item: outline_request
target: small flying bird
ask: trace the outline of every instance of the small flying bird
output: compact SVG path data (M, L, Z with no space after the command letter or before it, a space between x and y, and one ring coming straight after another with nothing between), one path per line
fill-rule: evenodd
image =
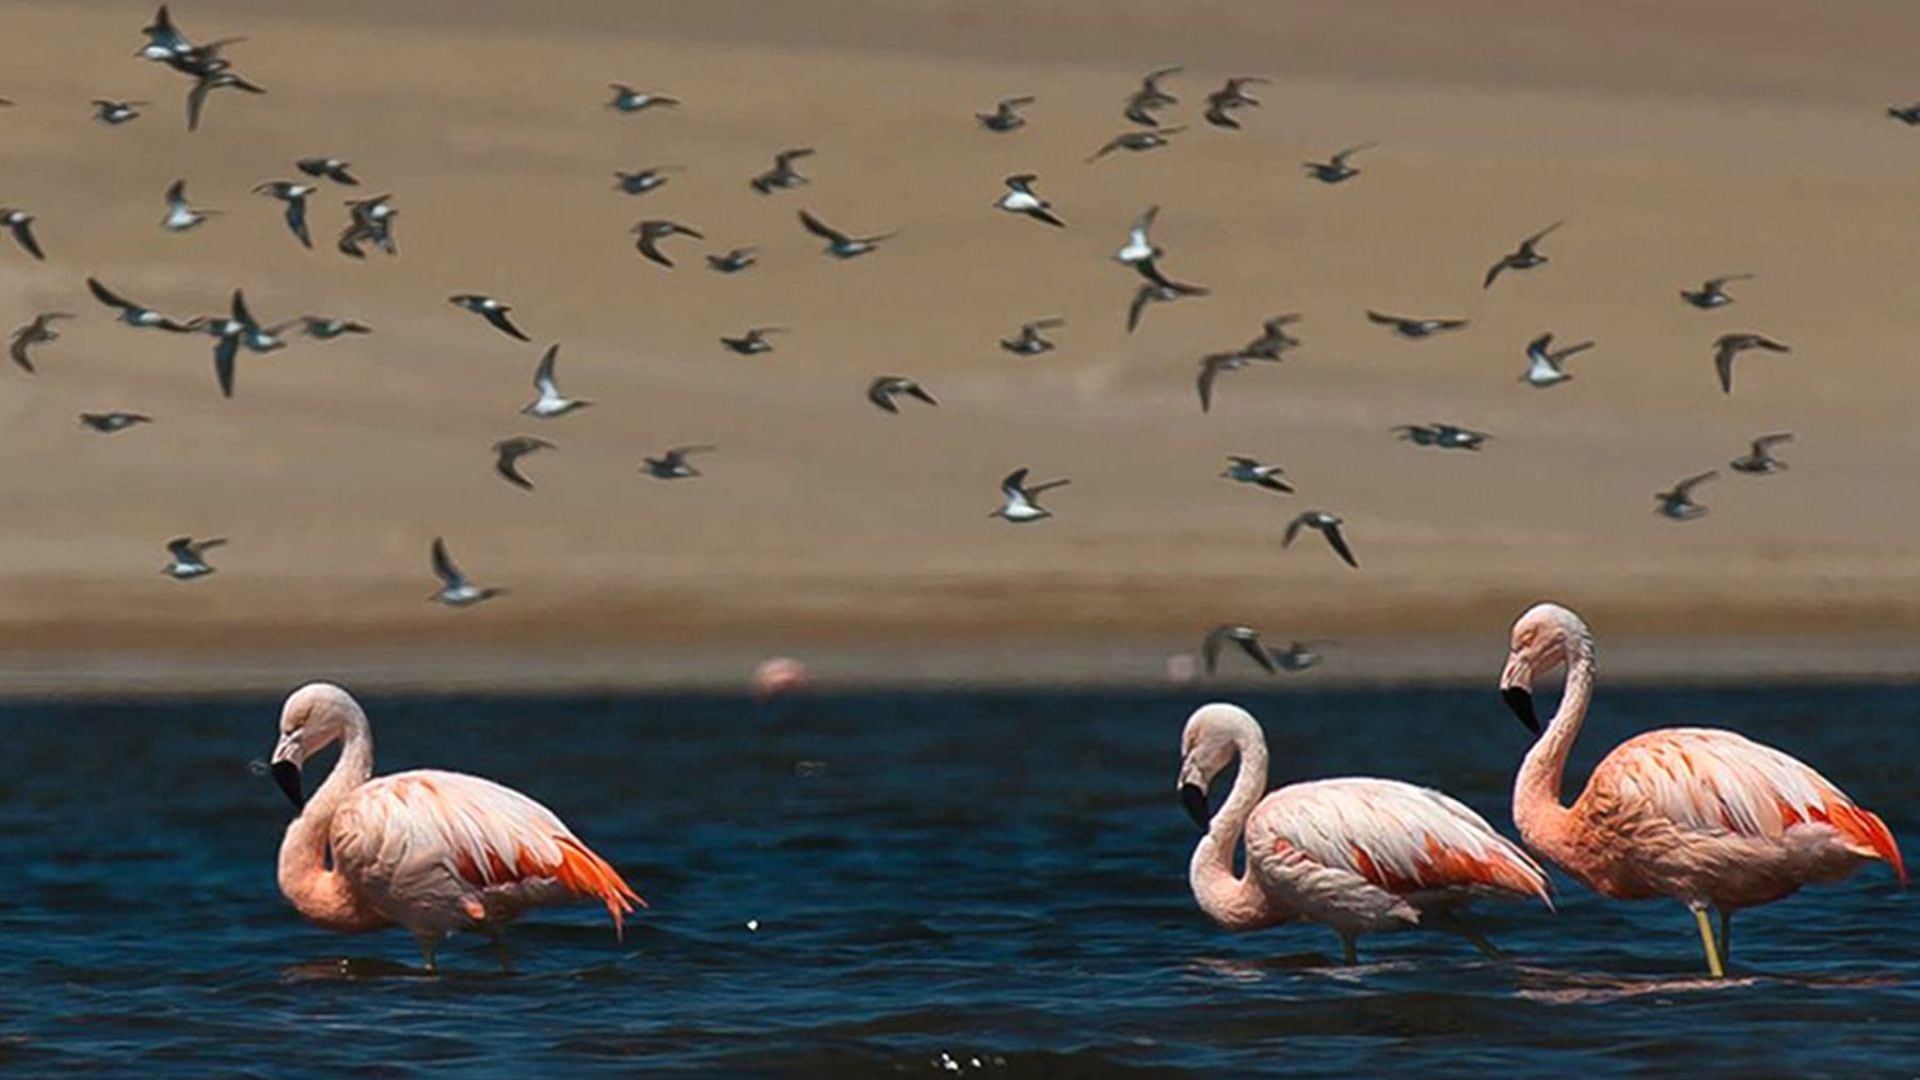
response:
M36 372L28 351L33 346L57 340L60 335L52 326L57 321L75 317L69 313L55 311L41 313L35 316L32 321L16 330L11 339L9 350L10 356L19 367L31 374Z
M1483 289L1488 288L1503 271L1511 269L1517 271L1530 269L1546 263L1549 258L1538 253L1537 246L1540 241L1563 225L1564 221L1557 222L1523 240L1515 251L1502 256L1488 271L1483 282Z
M786 328L777 326L749 327L742 335L735 337L722 336L719 340L729 350L740 355L754 355L772 351L774 347L772 343L766 340L766 335L786 332Z
M449 298L449 303L479 315L497 329L511 337L524 342L530 341L529 337L508 318L513 307L491 297L477 294L459 294Z
M1283 478L1285 470L1279 465L1263 463L1254 458L1230 454L1227 458L1228 466L1219 476L1239 482L1251 484L1264 489L1285 494L1292 494L1296 489Z
M1910 126L1920 125L1920 102L1905 106L1888 106L1886 110L1887 115Z
M222 88L232 88L256 95L265 94L265 89L230 70L221 69L208 72L197 77L187 97L188 130L192 132L197 130L207 97L214 90Z
M613 97L607 102L607 106L624 114L630 114L656 107L672 107L680 104L678 99L658 94L638 91L633 87L617 83L610 83L608 88L614 91Z
M1001 339L999 343L1003 350L1017 355L1028 356L1038 355L1052 350L1056 347L1054 343L1042 336L1041 331L1058 328L1067 324L1063 318L1049 317L1022 324L1018 335L1013 338Z
M895 399L903 394L935 407L938 402L916 381L906 377L883 375L875 378L869 385L867 392L868 400L887 413L898 414L899 407Z
M391 194L383 194L372 198L345 201L349 214L349 223L339 238L338 247L341 252L355 258L365 258L360 244L370 243L390 256L397 255L397 247L392 236L392 224L399 211L390 202Z
M296 161L296 168L301 172L312 177L328 179L336 183L348 186L358 186L359 180L349 172L352 163L341 159L326 157L307 157Z
M1269 656L1281 670L1290 673L1296 673L1307 670L1322 663L1325 657L1313 646L1327 643L1291 641L1284 649L1267 649Z
M1409 441L1419 446L1430 446L1445 449L1479 450L1487 440L1493 438L1490 434L1460 427L1446 423L1437 423L1430 425L1401 425L1393 429L1403 441Z
M1149 235L1160 208L1157 204L1148 207L1135 221L1129 231L1127 241L1112 257L1121 264L1130 265L1151 262L1163 254L1163 250L1152 244Z
M1351 157L1359 152L1376 147L1379 143L1370 141L1345 148L1336 153L1326 162L1303 162L1309 176L1329 185L1343 182L1362 172L1350 164Z
M1759 334L1749 333L1729 333L1718 338L1714 344L1714 362L1719 381L1724 393L1730 394L1733 382L1733 364L1740 354L1752 349L1759 349L1781 353L1791 352L1790 347Z
M1148 259L1135 261L1129 264L1139 275L1153 285L1194 295L1204 295L1208 291L1203 287L1177 282L1166 277L1159 269L1155 259Z
M1339 527L1345 522L1337 516L1321 510L1310 510L1300 514L1288 524L1283 539L1283 547L1289 546L1303 529L1310 528L1318 531L1323 535L1334 552L1350 567L1358 568L1358 564Z
M591 401L568 399L559 390L555 377L555 369L559 344L554 344L546 351L537 367L534 381L539 397L520 410L522 414L545 419L558 417L589 405Z
M1017 111L1035 101L1034 96L1019 96L1000 100L992 113L975 113L977 120L984 129L997 133L1011 132L1025 126L1028 121Z
M1425 339L1439 333L1463 328L1469 325L1469 320L1450 318L1418 318L1387 314L1369 309L1366 316L1370 322L1391 327L1393 332L1399 336L1413 340Z
M1724 291L1724 286L1730 282L1748 280L1755 276L1750 273L1741 273L1707 279L1698 290L1681 289L1680 294L1685 302L1699 309L1712 309L1732 303L1734 298Z
M16 242L35 259L45 260L44 253L33 233L31 227L35 221L35 217L25 211L13 208L0 208L0 224L8 228Z
M296 319L270 326L263 325L256 320L249 310L242 292L236 289L232 302L232 319L240 325L240 341L249 351L261 353L269 352L285 347L286 342L278 335L301 321Z
M442 588L427 599L457 608L469 606L503 594L504 590L488 587L477 587L456 567L448 553L443 539L436 536L431 549L431 562L433 573L441 580Z
M534 486L518 469L518 459L542 449L554 449L554 444L543 439L524 435L516 435L498 441L491 446L496 455L495 472L509 483L524 490L532 491Z
M1010 213L1021 214L1056 227L1064 227L1066 223L1051 212L1051 204L1032 190L1032 185L1037 179L1037 174L1026 173L1006 177L1004 183L1009 190L993 204L997 208Z
M199 46L194 45L173 23L166 5L161 4L153 22L142 29L148 43L136 52L137 56L165 64L188 75L196 75L226 67L227 63L219 54L224 46L244 40L238 37L222 39Z
M1695 475L1682 480L1671 490L1657 493L1653 496L1662 503L1656 511L1671 519L1681 521L1699 517L1707 512L1707 507L1692 501L1691 490L1704 482L1717 478L1719 474L1716 470Z
M668 448L659 458L644 457L641 469L653 477L668 480L697 477L703 474L688 462L688 456L695 453L715 451L715 446L701 444Z
M1276 674L1277 669L1273 659L1262 643L1260 631L1246 625L1224 624L1210 629L1202 641L1201 653L1206 674L1216 674L1220 652L1226 644L1231 643L1242 651L1269 675Z
M1214 385L1218 377L1224 373L1242 370L1257 360L1264 360L1237 352L1224 352L1206 355L1199 361L1199 372L1196 379L1196 387L1203 413L1210 411Z
M1569 380L1574 377L1562 369L1565 361L1572 356L1593 347L1595 343L1591 339L1558 349L1552 349L1553 333L1547 332L1529 342L1526 348L1526 354L1530 361L1530 365L1522 380L1537 388L1546 388Z
M153 422L150 417L143 414L119 411L96 413L80 413L79 422L84 426L98 433L109 434L120 432L138 424Z
M1784 432L1763 435L1753 440L1748 454L1730 462L1730 467L1740 472L1757 475L1769 474L1789 469L1787 464L1774 457L1771 452L1772 447L1793 441L1793 434Z
M704 235L698 231L669 220L659 219L649 219L638 223L629 231L640 236L635 246L641 254L652 262L670 269L676 264L657 246L663 240L676 234L704 240Z
M253 189L254 193L280 200L285 204L284 219L290 231L307 248L312 249L312 242L307 221L307 198L318 190L317 186L282 180L275 180L258 185Z
M1126 323L1128 333L1133 333L1143 319L1146 308L1152 304L1171 302L1190 297L1206 296L1210 292L1206 288L1171 282L1157 284L1150 281L1139 286L1135 291L1129 303ZM1148 263L1135 265L1152 265Z
M197 541L190 537L178 537L168 542L166 546L172 560L161 572L177 580L183 581L201 577L214 573L214 568L205 561L205 552L225 544L223 537Z
M1268 84L1270 80L1260 77L1229 77L1222 88L1208 95L1204 119L1215 126L1238 130L1242 126L1230 115L1232 111L1248 107L1258 107L1262 102L1243 91L1247 85Z
M1262 333L1238 350L1241 354L1261 359L1279 360L1284 352L1301 345L1301 340L1291 335L1285 328L1300 321L1302 317L1299 313L1286 313L1265 319L1262 324Z
M298 320L302 332L307 336L323 341L329 341L348 334L362 335L371 333L371 327L356 321L332 317L305 315Z
M247 308L242 291L236 288L232 298L230 315L196 318L189 325L215 337L214 360L216 377L223 396L229 398L233 396L238 352L244 341L251 347L256 335L264 336L268 341L277 341L270 333L261 329ZM270 351L277 344L254 351Z
M121 321L134 328L155 328L177 333L191 332L200 328L194 324L178 322L156 310L135 304L113 292L97 279L89 277L86 281L90 291L100 302L119 311Z
M1124 132L1109 140L1086 159L1086 163L1092 163L1118 150L1133 152L1144 152L1169 145L1170 137L1186 130L1185 124L1173 127L1155 130L1140 130Z
M1051 512L1038 505L1037 497L1045 491L1069 484L1070 479L1062 478L1027 486L1028 467L1021 467L1010 473L1001 483L1003 505L990 513L989 517L998 517L1015 524L1035 521L1053 516Z
M196 228L210 216L221 212L216 210L202 210L191 207L186 199L184 178L173 182L166 190L165 199L169 210L162 222L162 227L171 232L183 232Z
M616 180L615 188L629 195L640 195L656 189L667 183L667 173L681 171L682 167L675 165L664 165L632 171L615 170Z
M774 165L768 170L750 179L750 187L761 195L771 195L774 191L796 188L806 184L809 180L793 167L793 162L816 153L810 146L783 150L775 154Z
M1180 72L1182 67L1175 65L1154 70L1143 76L1140 87L1127 98L1124 114L1129 121L1148 127L1158 127L1158 121L1153 112L1178 102L1178 98L1162 89L1159 84L1162 79Z
M897 231L865 237L853 237L828 226L805 210L801 210L798 215L806 231L828 242L825 253L842 260L853 258L876 249L879 243L897 235Z
M111 126L118 126L132 121L142 115L140 107L150 103L143 101L122 101L106 99L94 99L90 102L94 108L94 119L98 122Z
M735 248L721 254L707 254L706 259L709 268L718 273L731 274L744 270L756 264L757 260L756 254L757 248L751 246Z

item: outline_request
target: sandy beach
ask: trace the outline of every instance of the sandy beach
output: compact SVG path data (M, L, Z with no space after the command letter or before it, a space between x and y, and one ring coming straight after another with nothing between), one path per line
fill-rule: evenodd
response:
M247 36L230 54L269 94L215 93L199 133L183 128L184 77L132 57L149 4L0 3L0 203L33 210L46 263L0 241L0 323L56 308L80 313L28 372L0 369L0 694L267 689L331 671L370 685L475 689L733 685L769 651L805 656L838 683L1145 682L1221 620L1341 644L1314 679L1493 678L1511 618L1549 596L1588 616L1610 673L1660 677L1910 676L1920 662L1920 369L1916 365L1920 136L1883 113L1920 92L1910 61L1920 8L1861 2L1255 4L864 2L289 5L194 0L173 10L193 37ZM375 334L242 357L235 400L218 397L208 337L133 332L85 294L87 276L179 317L221 311L237 285L268 321L314 312L363 319ZM1089 163L1142 70L1174 62L1179 133L1168 149ZM1123 326L1136 277L1109 259L1136 213L1157 202L1165 271L1213 291ZM364 185L314 196L314 252L288 236L276 203L249 192L311 154L351 159ZM1210 414L1197 408L1195 365L1282 311L1301 311L1299 351L1221 380ZM354 262L331 250L349 195L393 193L400 257ZM989 519L1001 475L1020 465L1074 482L1046 497L1057 518L1022 528ZM462 612L431 605L427 547L439 535L473 578L508 595ZM1542 331L1597 342L1550 391L1521 383L1525 342ZM553 422L521 416L539 353L557 341L563 387L593 406ZM855 232L901 231L874 256L834 264L795 223L801 207ZM1200 102L1229 74L1271 78L1236 133L1200 123ZM1314 537L1283 550L1285 521L1309 507L1340 513L1362 568L1347 570ZM990 211L1005 174L1035 171L1067 229ZM1715 384L1709 346L1726 331L1761 331L1794 350L1742 359L1731 397ZM638 257L627 229L645 216L698 227L669 272ZM166 539L225 536L211 578L180 584L160 575ZM488 445L515 432L551 438L559 450L526 460L532 494L498 480ZM1543 267L1480 287L1485 268L1522 237L1564 217ZM783 146L814 146L806 188L761 198L746 185ZM1493 432L1479 454L1413 448L1391 429L1435 420ZM1472 319L1466 331L1408 343L1365 321L1366 308ZM1679 524L1655 515L1653 492L1713 467L1705 518ZM863 398L877 373L917 377L941 404L888 417ZM1217 477L1230 452L1283 463L1299 494L1273 495ZM701 479L665 484L635 471L642 454L712 442ZM183 236L161 231L162 190L178 176L219 217ZM534 343L515 342L445 301L460 291L501 296ZM1306 180L1300 163L1370 139L1359 178L1334 188ZM995 342L1042 316L1064 317L1056 352L1020 359ZM682 107L623 117L602 106L614 80L678 96ZM1726 471L1757 434L1791 430L1778 476ZM971 115L1019 92L1038 96L1025 130L991 136ZM1736 304L1708 313L1681 304L1677 290L1740 271ZM105 438L78 427L76 413L114 408L153 414L153 425ZM716 340L755 324L790 327L771 355L735 357ZM665 188L636 198L613 191L613 169L681 164ZM113 129L87 119L91 97L150 100L142 120ZM706 271L702 253L758 244L762 264L730 278Z

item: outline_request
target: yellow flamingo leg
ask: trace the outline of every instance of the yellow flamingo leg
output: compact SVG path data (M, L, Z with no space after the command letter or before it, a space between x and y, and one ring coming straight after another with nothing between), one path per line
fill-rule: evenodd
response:
M1725 978L1725 972L1715 940L1709 916L1704 908L1692 908L1707 957L1710 973L1715 978Z
M1719 912L1719 953L1723 964L1730 964L1731 958L1731 912L1722 908Z

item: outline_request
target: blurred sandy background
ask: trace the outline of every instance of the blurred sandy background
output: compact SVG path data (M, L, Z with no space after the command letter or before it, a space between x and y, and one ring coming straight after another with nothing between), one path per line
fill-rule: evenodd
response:
M1910 673L1920 654L1919 370L1920 136L1882 111L1919 93L1920 6L1865 2L1456 3L862 2L251 3L187 0L174 16L193 39L247 35L229 54L269 95L214 94L200 133L183 130L184 77L134 57L148 3L0 3L0 203L33 209L48 263L0 243L0 323L56 306L82 314L26 373L0 371L0 690L280 686L316 674L422 686L732 684L765 652L795 652L845 680L1150 680L1218 620L1342 643L1316 677L1495 676L1509 620L1531 600L1553 596L1589 616L1613 672ZM179 316L219 311L238 284L264 320L316 312L367 320L375 335L242 357L237 399L216 396L208 338L131 332L84 294L86 275ZM1211 298L1153 308L1136 336L1122 326L1135 278L1108 259L1135 213L1157 201L1168 273L1212 287ZM1082 162L1112 134L1140 71L1184 62L1169 120L1194 124L1167 151ZM273 202L248 192L309 154L350 158L364 186L314 196L315 252L297 247ZM1652 494L1780 429L1798 433L1778 477L1727 476L1699 491L1712 514L1682 525L1655 516ZM1210 416L1196 408L1194 364L1284 309L1306 313L1289 360L1223 378ZM331 250L346 195L393 193L401 257L355 264ZM1074 483L1047 497L1057 519L1018 529L988 518L1000 476L1019 464ZM427 546L439 534L474 578L511 594L470 611L431 606ZM1542 330L1600 341L1548 392L1519 383L1524 342ZM519 417L539 351L557 340L563 388L597 404L558 422ZM879 254L836 265L794 223L801 206L853 231L903 230ZM1287 517L1314 506L1342 514L1364 569L1347 571L1316 541L1280 549ZM988 210L1005 174L1032 170L1071 228L1059 231ZM1796 349L1743 360L1731 399L1714 385L1708 344L1726 330L1764 331ZM1198 122L1204 94L1235 73L1273 78L1236 133ZM703 229L668 273L638 258L626 229L659 215ZM213 578L182 585L159 575L165 539L226 536ZM1564 216L1546 267L1479 288L1485 266L1525 235ZM1363 321L1365 307L1474 319L1468 332L1408 344ZM667 484L635 473L641 455L692 441L718 444L701 480ZM526 460L533 495L493 476L489 443L517 431L552 438L560 451ZM1479 455L1413 449L1389 429L1435 419L1497 435ZM786 145L814 145L807 188L762 199L745 182ZM1282 462L1301 490L1288 499L1216 478L1228 452ZM919 377L942 404L886 417L862 398L880 372ZM161 232L162 190L176 176L221 217L185 236ZM464 290L503 297L536 344L520 345L445 302ZM1025 319L1065 316L1057 353L1025 361L995 347ZM1304 179L1299 163L1369 139L1360 178L1332 189ZM602 107L612 80L681 97L682 108L622 117ZM1738 270L1756 273L1718 313L1683 307L1677 289ZM1018 92L1039 97L1022 132L990 136L971 114ZM715 341L755 323L793 326L771 356L738 358ZM666 188L636 199L612 191L613 169L684 164ZM77 412L145 410L157 424L108 438L79 429ZM118 129L89 121L90 97L148 99L147 117ZM763 264L734 278L707 272L703 252L760 244Z

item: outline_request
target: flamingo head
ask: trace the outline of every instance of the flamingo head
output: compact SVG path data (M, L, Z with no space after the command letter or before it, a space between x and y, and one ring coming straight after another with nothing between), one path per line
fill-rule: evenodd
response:
M279 723L279 738L270 760L271 775L298 811L304 807L305 799L301 784L301 767L308 758L343 738L349 724L356 719L364 726L364 715L357 703L344 689L328 683L313 683L296 690L284 704Z
M1182 735L1182 764L1178 781L1179 795L1184 808L1200 829L1208 828L1212 815L1207 794L1212 780L1232 762L1248 739L1260 737L1257 723L1248 712L1232 704L1212 703L1201 707L1190 716Z
M1585 623L1569 609L1553 603L1541 603L1528 610L1513 626L1508 657L1500 679L1500 689L1503 700L1524 726L1537 735L1542 729L1533 705L1532 688L1535 677L1567 665L1575 652L1585 653L1590 647L1590 637Z

